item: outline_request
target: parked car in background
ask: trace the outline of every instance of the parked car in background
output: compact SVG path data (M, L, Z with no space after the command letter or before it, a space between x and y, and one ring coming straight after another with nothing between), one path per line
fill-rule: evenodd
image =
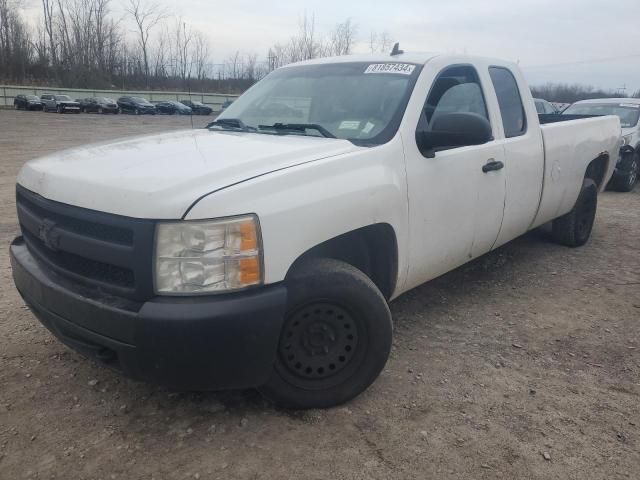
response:
M137 115L144 114L148 114L155 115L157 112L156 107L151 103L142 97L126 96L118 98L117 104L121 112L125 113L133 113Z
M20 94L15 97L14 102L14 109L35 110L42 110L42 103L39 97L35 95L28 95Z
M80 113L80 103L72 99L66 95L44 94L40 97L43 106L42 108L44 112L51 111L55 111L58 113L64 113L68 112L75 113Z
M599 194L613 172L620 141L620 120L616 117L540 119L522 72L515 63L463 55L373 54L306 61L276 70L246 93L205 129L161 133L62 151L25 163L17 178L16 203L21 232L9 248L14 282L34 314L64 343L127 375L186 391L257 388L280 405L298 408L323 408L346 402L367 388L383 369L392 348L392 320L388 302L416 287L494 249L536 227L551 222L553 239L569 248L584 245L591 236Z
M640 98L608 98L579 101L564 110L563 115L617 115L620 119L622 130L622 144L615 171L609 186L613 190L624 192L628 192L633 189L640 175Z
M179 102L192 109L193 114L200 115L209 115L213 112L212 108L199 101L189 100L182 100Z
M110 98L104 97L90 97L84 99L78 100L80 107L81 111L89 113L89 112L104 113L110 113L115 114L119 113L119 109L118 105L116 101Z
M192 109L184 104L177 101L164 101L162 102L157 102L155 105L157 113L166 114L172 114L189 115L192 113Z
M557 109L549 102L543 99L534 99L536 110L538 114L554 114L559 113Z

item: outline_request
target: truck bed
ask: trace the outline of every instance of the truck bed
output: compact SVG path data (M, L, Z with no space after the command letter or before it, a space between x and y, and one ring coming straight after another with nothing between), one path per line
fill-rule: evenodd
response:
M591 162L604 154L609 156L608 165L600 188L604 188L612 174L618 157L620 130L619 118L614 116L539 115L548 121L540 124L544 148L544 173L543 188L538 212L532 225L534 228L569 212L575 203L582 185L574 180L577 178L583 178L587 168Z

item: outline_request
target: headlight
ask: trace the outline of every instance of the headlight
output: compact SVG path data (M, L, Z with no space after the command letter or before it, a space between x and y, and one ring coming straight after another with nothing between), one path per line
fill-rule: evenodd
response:
M257 217L250 215L207 221L188 221L159 223L156 230L155 251L155 290L157 294L175 295L186 294L203 294L224 291L236 290L262 283L262 248Z

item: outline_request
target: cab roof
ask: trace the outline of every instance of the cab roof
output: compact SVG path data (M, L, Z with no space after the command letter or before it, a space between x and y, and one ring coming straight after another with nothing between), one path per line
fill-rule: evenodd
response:
M311 59L289 64L279 68L284 68L307 65L314 65L344 63L358 62L367 63L403 63L424 64L437 57L445 60L449 57L453 63L467 62L471 64L489 64L515 66L513 62L506 60L495 58L462 54L445 54L434 52L407 52L395 55L388 53L356 54Z

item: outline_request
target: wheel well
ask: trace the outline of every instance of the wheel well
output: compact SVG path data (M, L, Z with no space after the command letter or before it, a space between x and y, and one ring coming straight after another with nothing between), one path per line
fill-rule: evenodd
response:
M357 229L330 239L310 249L296 259L289 269L287 276L311 258L330 258L342 261L351 265L365 273L375 284L387 300L391 297L396 285L398 266L398 255L397 242L394 230L389 224L381 223Z
M588 178L594 180L599 188L601 187L606 173L608 168L609 156L608 154L602 154L592 161L587 167L585 174L585 178Z

